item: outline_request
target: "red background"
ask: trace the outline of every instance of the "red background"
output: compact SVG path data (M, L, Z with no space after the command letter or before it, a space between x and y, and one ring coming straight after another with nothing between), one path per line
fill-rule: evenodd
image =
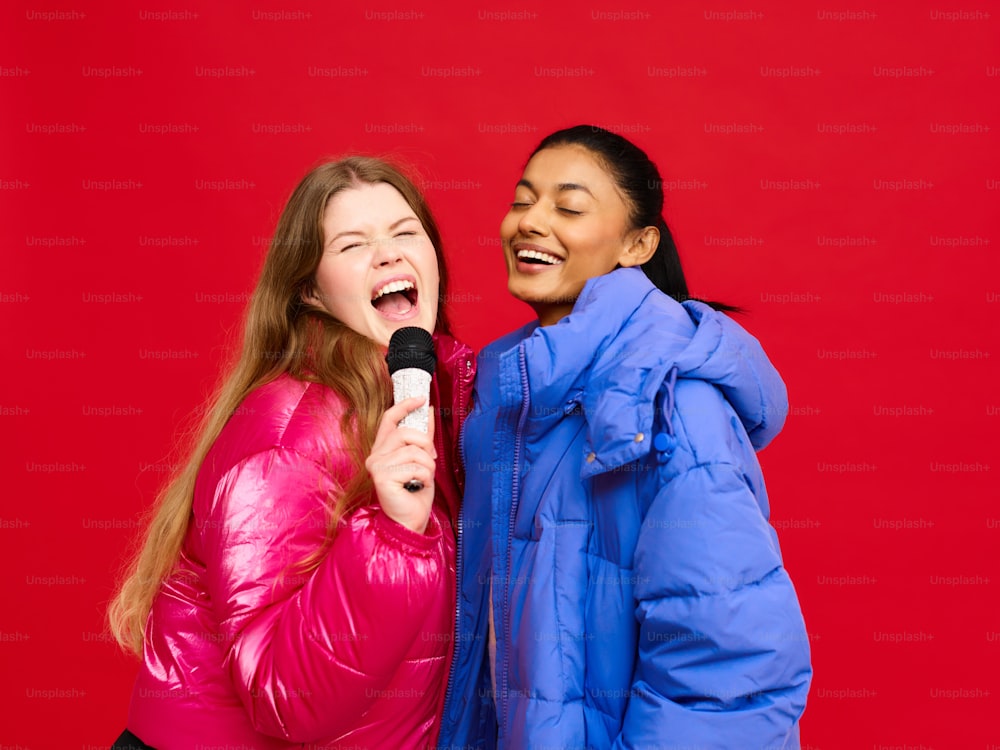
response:
M759 337L788 383L793 407L786 430L762 456L787 567L796 582L812 640L816 678L802 725L804 747L897 749L1000 748L997 714L1000 645L997 484L1000 399L997 395L998 242L1000 47L994 4L900 3L672 3L448 3L356 5L301 0L230 6L196 0L154 4L8 2L0 15L2 321L0 572L3 602L0 618L0 748L105 748L124 724L135 664L110 643L101 618L125 549L174 461L177 440L217 379L281 205L306 170L323 157L359 152L390 156L413 167L442 225L453 277L451 312L457 331L476 348L528 318L531 311L507 297L496 231L528 151L550 130L583 121L629 135L655 158L669 184L667 209L694 293L746 307L740 321Z

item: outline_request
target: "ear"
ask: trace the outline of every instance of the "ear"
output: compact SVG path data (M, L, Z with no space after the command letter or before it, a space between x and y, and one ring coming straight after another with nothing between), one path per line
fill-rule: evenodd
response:
M304 304L319 307L323 307L322 302L318 294L314 283L310 282L310 283L303 285L300 291L300 299Z
M647 226L639 231L632 239L630 243L624 250L619 259L619 265L623 267L632 267L641 265L648 261L654 254L659 243L660 234L657 228L653 226Z

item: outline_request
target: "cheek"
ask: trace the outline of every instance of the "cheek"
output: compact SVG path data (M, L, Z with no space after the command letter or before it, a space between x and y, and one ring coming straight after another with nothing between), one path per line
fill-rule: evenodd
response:
M365 268L363 263L359 263L357 259L342 255L323 259L315 275L317 288L327 301L326 307L340 316L353 314L368 299L368 291L365 287Z
M317 268L314 274L315 284L315 288L322 294L329 294L334 277L331 266L327 259L323 259Z
M606 232L606 228L599 225L588 227L574 227L572 231L563 235L564 244L570 252L570 257L580 263L592 267L614 267L621 250L620 238L613 234Z
M409 256L410 263L419 274L425 289L436 296L439 290L440 281L437 258L437 254L432 244L429 241L419 247L414 249L414 253Z
M423 268L424 277L435 284L439 283L438 259L436 250L430 242L427 242L425 246L421 249L421 253Z

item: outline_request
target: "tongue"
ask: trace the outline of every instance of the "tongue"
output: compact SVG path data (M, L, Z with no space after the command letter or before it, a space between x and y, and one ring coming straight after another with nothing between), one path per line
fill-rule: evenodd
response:
M408 312L412 309L412 305L407 297L403 293L395 292L384 295L375 301L374 305L381 313L388 314L404 314Z

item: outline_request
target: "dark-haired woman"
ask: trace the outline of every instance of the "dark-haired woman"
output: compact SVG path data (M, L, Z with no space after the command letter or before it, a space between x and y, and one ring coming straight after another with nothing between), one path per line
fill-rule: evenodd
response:
M443 316L444 266L436 224L418 189L394 167L377 159L354 157L316 167L300 182L283 211L248 310L242 354L213 404L185 468L166 486L143 546L110 609L110 622L119 643L142 659L124 733L114 748L302 748L426 748L435 742L445 687L454 604L454 520L460 496L456 436L473 385L471 350L450 337ZM384 354L393 331L411 325L434 334L438 368L431 395L435 417L426 434L397 423L422 402L413 398L394 405ZM405 486L413 478L424 486L413 493Z
M811 678L808 638L793 585L784 569L756 454L779 432L787 410L785 387L755 339L713 307L688 299L675 246L663 221L661 177L648 157L628 140L598 128L581 125L546 137L528 161L500 229L511 294L532 306L539 319L493 343L480 354L474 407L461 436L467 477L459 546L460 591L455 654L443 718L440 747L563 748L682 748L750 750L799 748L799 724Z

